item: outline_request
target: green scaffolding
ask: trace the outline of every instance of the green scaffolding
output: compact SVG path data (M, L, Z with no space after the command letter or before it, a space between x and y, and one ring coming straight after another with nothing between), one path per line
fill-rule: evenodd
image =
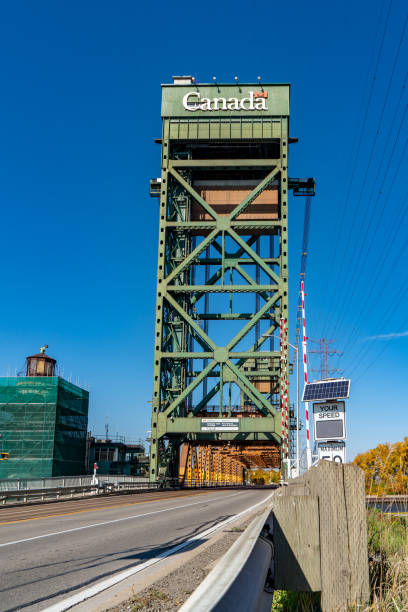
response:
M0 449L9 453L11 459L0 462L0 478L28 478L78 475L86 473L85 462L89 396L88 392L59 377L9 377L0 379Z

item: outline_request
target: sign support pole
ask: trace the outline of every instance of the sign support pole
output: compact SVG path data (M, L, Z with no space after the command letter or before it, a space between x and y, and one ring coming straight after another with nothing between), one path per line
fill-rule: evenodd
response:
M304 281L301 281L301 290L302 312L303 336L302 346L303 352L304 374L304 381L306 385L308 383L307 370L307 355L306 338L305 315L304 285ZM305 401L305 410L306 432L306 450L307 470L312 466L312 456L310 444L310 433L309 410L309 403Z
M296 391L297 395L296 416L296 476L299 477L300 475L300 463L299 430L299 348L298 344L295 348L296 352L297 366L297 389Z

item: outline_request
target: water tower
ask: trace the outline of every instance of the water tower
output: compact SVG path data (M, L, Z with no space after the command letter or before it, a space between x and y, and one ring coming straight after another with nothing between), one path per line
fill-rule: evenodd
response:
M45 345L40 348L40 353L27 357L26 376L30 377L47 376L55 376L56 360L45 354L45 349L47 349L49 345Z

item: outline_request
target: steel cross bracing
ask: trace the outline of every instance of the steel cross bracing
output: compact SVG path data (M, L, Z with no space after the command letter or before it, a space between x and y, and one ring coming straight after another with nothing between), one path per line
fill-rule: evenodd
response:
M219 152L222 143L229 151L221 157L211 157L212 143L170 140L168 127L164 118L162 145L162 168L160 184L160 210L153 392L150 479L182 477L186 481L225 475L233 482L243 478L243 469L259 466L280 467L279 450L282 436L280 408L280 347L273 351L270 337L276 332L283 316L288 324L288 116L279 117L279 137L268 141L269 146L263 148L259 141L244 144L248 150L255 149L256 155L243 158L237 156L237 142L233 140L216 141L215 151ZM200 182L239 184L243 177L252 181L250 189L240 201L226 211L209 201ZM273 188L277 194L276 216L260 219L246 213L265 190ZM238 419L237 429L225 428L222 432L205 430L202 418ZM210 458L214 465L218 462L218 469L208 467ZM224 450L232 444L235 452ZM273 242L273 249L264 246Z
M280 442L281 432L280 422L272 399L259 391L252 380L256 376L265 376L265 371L251 371L250 379L242 368L249 359L271 359L269 373L275 380L275 391L279 392L279 351L261 351L266 338L261 338L249 348L239 351L234 349L262 319L270 323L265 335L272 334L279 325L279 318L288 312L287 243L287 191L283 188L287 179L287 168L285 164L287 145L286 126L282 125L281 159L260 160L269 173L227 217L220 217L191 185L191 169L212 166L215 161L195 160L186 173L184 162L173 159L164 160L161 183L159 259L156 317L153 407L151 457L151 478L156 479L161 473L173 477L177 461L178 444L183 440L204 438L200 428L202 412L216 394L220 396L219 417L225 413L222 389L228 384L236 383L261 418L241 417L239 434L226 433L205 435L228 440L244 438L245 440L268 439ZM207 293L220 293L230 295L237 293L254 293L262 297L263 305L256 313L217 312L204 314L207 320L247 320L246 324L223 346L217 346L199 323L201 315L196 314L196 306ZM280 218L275 221L240 221L236 219L273 180L278 178L280 190ZM272 261L265 261L251 248L261 233L273 231L279 236L280 254ZM187 400L207 376L218 380L196 406L189 410ZM217 269L205 284L191 284L192 267L196 265L214 265ZM191 220L191 199L195 200L211 217L213 221L197 222ZM243 267L249 263L260 267L267 277L262 284L256 283ZM203 369L187 372L190 360L204 360L208 363ZM204 230L206 234L195 248L191 248L191 235ZM237 248L233 253L227 251L225 245L227 235L235 241ZM208 262L203 255L211 245L219 255ZM236 160L221 160L225 169L236 168ZM232 269L242 278L241 282L227 282L227 277L233 278ZM189 351L191 340L195 341L196 349ZM242 238L238 231L248 233L248 237ZM164 146L171 150L170 142L163 142ZM227 416L231 416L230 403Z

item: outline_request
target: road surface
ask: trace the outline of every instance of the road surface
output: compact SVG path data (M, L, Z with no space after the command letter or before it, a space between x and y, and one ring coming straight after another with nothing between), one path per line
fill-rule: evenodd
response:
M1 557L0 598L0 612L23 610L43 610L103 580L149 559L206 529L258 503L270 495L270 490L234 490L162 492L85 500L71 501L20 508L0 508L0 553Z

